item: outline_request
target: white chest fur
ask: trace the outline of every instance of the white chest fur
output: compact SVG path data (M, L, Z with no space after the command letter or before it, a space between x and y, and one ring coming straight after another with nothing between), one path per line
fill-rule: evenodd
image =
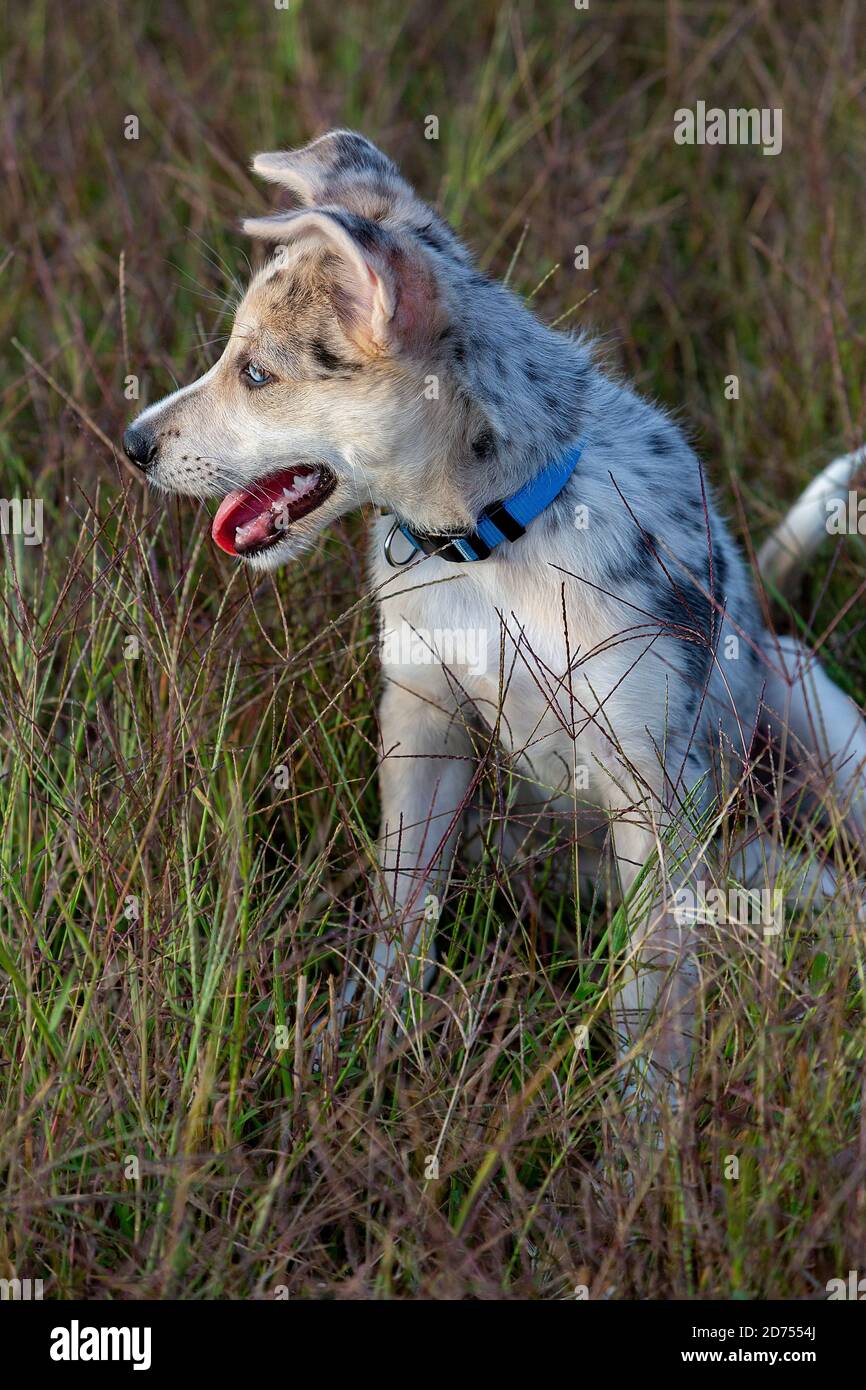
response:
M391 522L381 517L375 525L372 575L381 613L383 674L427 698L474 710L488 726L497 728L502 745L521 759L548 795L578 790L578 799L593 799L593 788L615 775L622 738L649 748L658 731L646 731L648 711L665 711L667 673L646 639L624 636L622 611L545 560L516 563L513 551L461 566L427 556L397 572L384 562L382 544Z

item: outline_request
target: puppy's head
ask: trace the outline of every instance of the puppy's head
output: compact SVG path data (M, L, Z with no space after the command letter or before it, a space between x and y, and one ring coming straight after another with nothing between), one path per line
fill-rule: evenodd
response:
M245 231L276 244L272 257L250 282L222 357L203 377L144 410L124 434L124 449L153 485L169 491L222 498L212 526L216 544L263 569L298 555L330 521L361 503L372 502L418 525L467 524L470 512L442 462L454 431L472 430L471 407L447 372L445 349L458 271L467 269L468 257L449 227L418 199L388 159L365 138L350 132L334 132L299 152L259 155L252 165L258 173L289 188L305 206L296 211L246 221Z

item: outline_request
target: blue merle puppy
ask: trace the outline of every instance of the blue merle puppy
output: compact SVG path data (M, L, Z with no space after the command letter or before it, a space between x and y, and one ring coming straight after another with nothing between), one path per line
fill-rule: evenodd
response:
M713 879L716 834L750 768L755 733L785 743L801 774L832 788L856 838L863 843L866 736L859 711L796 640L772 637L762 619L748 569L720 514L698 458L669 414L602 370L585 340L542 324L509 289L483 275L449 225L419 198L388 157L360 134L335 130L301 150L258 155L253 169L292 194L300 207L247 221L244 230L273 244L273 254L253 277L220 360L198 380L144 410L123 438L127 453L157 489L221 499L212 527L216 545L261 571L301 557L327 525L353 508L372 505L370 572L381 613L385 678L381 707L381 827L378 920L371 974L394 989L431 957L429 923L479 772L479 762L496 743L509 757L519 815L557 816L591 850L606 845L619 887L629 902L630 939L616 1004L624 1050L652 1103L677 1095L688 1077L697 981L698 923L671 905L685 882Z

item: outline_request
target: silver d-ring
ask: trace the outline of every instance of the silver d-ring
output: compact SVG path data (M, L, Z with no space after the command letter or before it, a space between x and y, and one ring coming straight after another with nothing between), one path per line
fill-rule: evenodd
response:
M387 562L392 568L401 568L410 562L416 553L414 548L407 557L401 561L394 559L391 552L392 543L396 533L400 530L400 524L399 520L395 520L384 543L384 555Z

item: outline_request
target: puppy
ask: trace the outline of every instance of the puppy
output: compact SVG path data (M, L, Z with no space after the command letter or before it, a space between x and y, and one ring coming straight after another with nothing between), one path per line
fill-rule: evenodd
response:
M360 134L336 130L297 152L259 154L253 169L293 194L300 208L245 221L246 232L277 245L271 259L253 277L220 360L198 380L143 411L123 436L126 453L156 488L220 500L212 528L216 545L261 570L299 558L330 523L354 508L373 504L370 564L387 655L381 711L381 929L373 952L376 981L399 980L430 959L425 922L448 867L485 748L497 742L511 759L521 804L568 820L572 833L609 841L619 886L629 905L630 943L617 1005L620 1034L646 1097L676 1099L687 1079L697 982L698 926L671 904L685 882L712 879L715 835L748 769L755 731L785 743L807 777L829 781L858 844L864 840L866 735L859 711L797 641L771 637L762 620L749 572L723 521L696 455L669 415L602 371L584 339L542 325L512 293L480 272L450 226L420 199L387 157Z

